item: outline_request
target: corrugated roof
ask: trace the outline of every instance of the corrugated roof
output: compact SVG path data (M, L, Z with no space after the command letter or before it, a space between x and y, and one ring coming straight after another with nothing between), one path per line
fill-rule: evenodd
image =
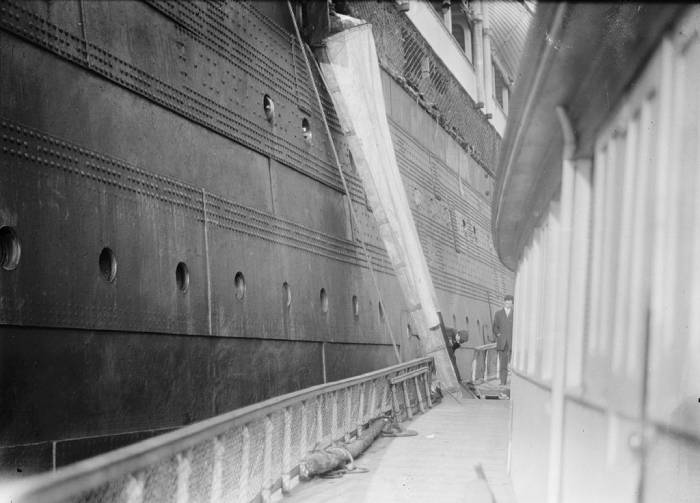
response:
M484 6L488 8L491 29L492 49L501 65L507 74L506 77L514 81L518 81L518 66L523 50L529 26L533 16L529 10L519 1L493 0L484 2Z

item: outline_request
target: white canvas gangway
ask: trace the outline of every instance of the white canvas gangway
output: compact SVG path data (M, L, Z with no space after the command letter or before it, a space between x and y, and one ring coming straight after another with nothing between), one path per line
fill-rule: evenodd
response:
M434 356L439 380L448 389L457 388L458 382L441 331L434 328L440 325L434 289L398 167L388 124L379 67L371 24L360 24L326 38L320 63L320 67L367 197L377 221L379 232L418 330L424 355Z

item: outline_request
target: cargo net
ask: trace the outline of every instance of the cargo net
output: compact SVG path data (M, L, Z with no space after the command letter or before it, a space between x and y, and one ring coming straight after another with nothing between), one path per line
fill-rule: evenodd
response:
M162 501L195 502L229 501L242 503L260 499L267 501L273 492L290 489L290 480L297 476L299 463L312 451L331 445L350 441L360 435L372 420L384 416L392 416L400 421L430 406L430 377L433 368L431 360L340 389L315 394L283 408L263 405L253 419L232 419L230 427L220 427L209 436L204 432L196 435L205 438L178 450L178 439L156 452L143 453L140 458L132 456L127 461L143 466L91 489L71 491L75 496L51 501L106 502L158 502ZM102 469L119 469L120 460ZM144 460L148 456L154 456L152 461ZM171 454L159 455L169 450Z
M476 104L405 15L399 12L394 2L379 2L375 1L348 2L351 15L371 23L380 64L443 128L450 135L485 169L493 173L496 167L500 138L494 128L477 108Z

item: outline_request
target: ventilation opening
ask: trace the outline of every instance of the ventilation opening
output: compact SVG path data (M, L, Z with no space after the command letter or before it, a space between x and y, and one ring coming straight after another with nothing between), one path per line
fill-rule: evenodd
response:
M245 297L246 289L245 279L243 273L239 271L235 275L234 281L236 298L241 301Z
M116 257L112 249L108 247L102 248L99 258L99 265L100 271L104 279L109 282L113 282L115 279L117 271L117 264Z
M303 118L302 121L302 135L304 139L307 143L310 143L312 139L312 133L311 131L309 122L307 118Z
M265 115L268 121L273 122L275 117L275 106L272 100L269 95L265 94L263 100L263 106Z
M291 289L288 283L284 281L283 286L283 291L284 297L285 307L289 310L291 306L292 298Z
M328 297L325 288L320 289L320 297L321 309L322 313L327 313L328 311Z
M14 228L7 226L0 227L0 263L3 269L8 270L12 270L16 268L19 262L21 254L21 245Z
M352 298L352 305L353 315L355 319L359 318L359 304L358 299L356 295L355 294Z
M382 324L385 320L385 315L383 306L381 300L378 304L379 318L380 322L382 322Z
M178 262L176 269L176 281L178 289L184 292L188 290L189 284L189 271L187 265L183 262Z

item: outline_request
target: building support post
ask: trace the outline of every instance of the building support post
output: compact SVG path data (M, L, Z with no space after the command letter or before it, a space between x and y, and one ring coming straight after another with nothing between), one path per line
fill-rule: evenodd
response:
M481 0L477 0L475 3L474 30L474 65L476 73L477 95L477 103L482 105L485 103L484 92L484 78L483 45L482 7L482 4Z
M489 14L489 7L488 2L481 1L483 33L483 85L484 97L483 101L485 105L484 111L488 114L493 112L493 83L494 79L491 52L491 32Z
M576 147L574 131L569 118L563 107L559 106L556 111L562 130L564 141L562 164L560 207L561 222L557 253L557 280L554 284L556 299L560 299L561 305L551 306L555 310L553 346L553 366L551 400L551 418L548 489L548 503L559 503L561 494L562 452L564 431L564 396L566 385L567 342L568 338L566 323L569 309L570 262L572 238L573 208L575 173L575 162L573 158Z

